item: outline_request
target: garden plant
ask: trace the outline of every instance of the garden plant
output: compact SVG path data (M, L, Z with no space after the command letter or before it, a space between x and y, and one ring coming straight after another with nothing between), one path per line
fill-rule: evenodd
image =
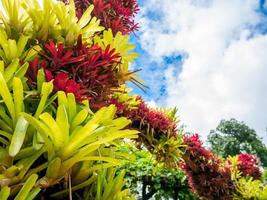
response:
M130 34L138 31L138 24L133 20L140 8L135 0L1 0L0 23L0 200L12 199L19 200L44 199L110 200L155 199L223 199L267 199L266 173L263 173L258 160L254 155L244 153L226 158L221 158L205 147L197 134L188 135L180 128L176 108L150 108L141 96L132 94L126 83L131 82L141 90L147 90L144 82L138 78L137 70L131 70L130 66L138 56L134 51L135 45L129 42Z

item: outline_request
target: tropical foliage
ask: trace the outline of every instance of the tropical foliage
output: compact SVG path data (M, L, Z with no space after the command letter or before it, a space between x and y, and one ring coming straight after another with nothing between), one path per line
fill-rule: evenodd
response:
M130 66L138 56L134 51L135 45L129 43L130 35L139 28L133 18L139 10L136 0L72 0L68 1L44 0L1 0L3 8L0 12L0 194L1 200L11 199L20 200L43 199L120 200L133 200L138 198L147 199L267 199L266 173L259 166L260 162L256 156L248 154L253 152L239 152L231 157L215 154L204 146L198 135L186 135L180 127L176 108L151 108L141 96L131 94L131 89L126 86L129 81L135 84L143 91L147 88L137 75L138 69L131 70ZM264 164L262 157L256 152Z
M126 170L126 185L131 191L133 195L140 198L144 200L153 197L158 200L163 199L177 199L186 200L191 199L193 200L197 198L190 190L188 186L188 182L187 178L185 174L181 169L166 167L165 162L158 162L155 157L155 155L151 154L147 149L143 149L140 151L137 150L134 143L127 143L120 146L120 151L132 156L132 159L125 161L123 165L119 168Z

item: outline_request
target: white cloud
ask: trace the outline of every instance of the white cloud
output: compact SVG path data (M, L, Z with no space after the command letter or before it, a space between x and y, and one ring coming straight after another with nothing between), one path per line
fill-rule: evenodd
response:
M149 107L153 108L157 108L158 107L157 103L153 100L146 102Z
M267 51L267 36L259 34L255 34L251 28L263 20L263 16L257 12L258 2L254 0L233 0L229 1L221 0L165 0L163 4L161 0L147 0L145 4L144 12L141 21L142 28L140 37L142 48L146 50L154 61L162 61L162 57L175 53L184 52L189 56L184 62L181 73L177 74L173 67L168 68L165 73L167 80L167 92L168 94L166 102L167 106L178 106L182 123L186 124L189 130L200 133L204 136L208 134L209 130L215 128L219 122L223 117L227 119L233 117L239 120L243 120L250 126L256 129L267 144L267 135L265 129L267 125ZM159 14L160 18L158 21L152 20L147 17L147 12L155 12Z

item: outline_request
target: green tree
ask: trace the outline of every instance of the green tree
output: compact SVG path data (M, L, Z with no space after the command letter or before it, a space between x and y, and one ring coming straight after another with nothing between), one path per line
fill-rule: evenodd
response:
M128 155L129 159L125 161L118 171L122 170L126 172L126 188L130 189L132 194L138 199L145 200L165 200L169 199L178 200L196 200L198 199L189 186L187 177L184 171L183 171L177 167L169 167L165 162L161 162L157 161L156 156L152 154L146 149L140 149L136 148L134 144L127 142L119 147L121 152Z
M215 130L211 130L208 138L208 142L213 152L225 158L230 155L233 156L243 152L256 155L260 159L262 166L267 167L267 149L261 138L258 137L256 131L248 126L243 122L241 122L235 119L231 119L229 120L222 120L219 124Z

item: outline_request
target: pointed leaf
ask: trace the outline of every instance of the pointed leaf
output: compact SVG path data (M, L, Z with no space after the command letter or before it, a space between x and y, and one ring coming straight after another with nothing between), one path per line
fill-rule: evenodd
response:
M29 124L27 120L25 120L23 116L20 116L18 119L15 129L15 130L12 137L10 146L9 147L9 155L13 157L19 152L23 144L27 129Z
M0 194L1 200L7 200L10 194L10 188L7 186L4 187L0 190Z
M1 91L0 89L0 94L2 97L4 101L4 103L5 103L12 118L13 119L15 119L15 108L14 103L12 98L11 93L10 93L5 80L1 72L0 74L0 85Z
M36 188L32 189L32 190L28 195L26 199L27 200L34 200L35 198L41 190L40 188Z
M29 64L30 63L26 62L20 67L19 68L16 72L15 75L15 77L21 78L20 79L24 78L25 75L28 69L29 65Z
M89 111L85 109L82 110L77 114L73 120L71 125L71 129L73 130L78 126L82 124L84 122L88 115Z
M84 27L89 23L91 18L91 14L94 8L94 6L92 5L90 5L83 14L78 23L78 25L82 28Z
M19 59L14 59L11 63L5 70L4 75L6 82L7 82L13 77L19 66Z
M62 132L59 126L50 114L46 113L44 113L39 116L39 117L47 126L50 130L50 131L54 145L58 148L63 146L66 138L64 137Z
M21 56L23 52L28 41L28 37L27 37L23 35L21 36L20 37L17 44L17 52L19 56Z
M45 82L42 84L41 99L36 112L34 116L37 117L42 113L45 107L46 103L47 100L50 94L52 93L53 89L53 83L51 82Z
M60 128L64 138L64 142L67 142L69 138L69 131L70 125L69 125L67 112L65 108L65 106L60 105L57 110L56 122Z
M13 80L13 93L14 103L15 107L16 117L18 117L19 113L23 111L24 110L23 95L23 87L22 83L20 79L15 77Z
M37 75L37 89L40 94L42 91L42 87L44 82L46 82L45 73L44 74L44 69L39 69Z
M38 178L38 175L36 174L32 174L34 175L31 175L23 185L22 189L20 191L14 200L26 200L27 197L30 192L34 186Z

